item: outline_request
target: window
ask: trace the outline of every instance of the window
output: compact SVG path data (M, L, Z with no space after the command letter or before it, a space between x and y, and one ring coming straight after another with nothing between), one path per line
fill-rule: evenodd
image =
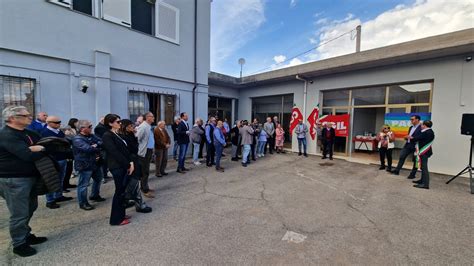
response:
M103 0L103 18L110 21L129 27L131 26L131 0Z
M72 0L49 0L49 2L63 6L70 8L72 3Z
M175 43L179 43L179 10L176 8L168 4L159 1L156 5L156 36L165 40L167 40Z
M165 115L164 119L165 123L169 125L173 123L174 123L174 117L176 113L175 104L176 100L176 96L172 95L164 95L165 99Z
M129 112L129 116L130 120L134 121L136 120L138 116L142 115L149 110L149 102L144 92L130 91L129 93L128 106Z
M84 13L92 16L93 14L93 0L73 0L73 4L72 9L76 11Z
M349 91L347 90L337 90L333 91L324 91L323 94L323 105L324 107L337 106L348 106L349 104Z
M155 116L155 124L162 119L162 100L163 98L164 110L164 119L167 124L173 123L175 114L175 106L176 96L172 95L163 95L156 93L151 93L136 91L129 91L128 104L129 116L130 120L135 121L137 117L144 114L148 112L152 112Z
M153 26L154 5L149 2L150 1L144 0L131 0L131 25L132 29L138 30L138 31L152 35L153 33Z
M36 83L34 79L21 78L17 77L4 76L0 76L0 106L1 110L11 105L21 105L26 107L31 114L34 114L34 94ZM4 120L0 112L0 126L3 126Z
M431 83L419 83L421 84L400 85L390 86L389 91L389 104L398 104L421 103L429 103L430 99Z
M386 87L371 87L373 88L355 89L352 92L353 102L354 100L353 105L384 105L385 101Z

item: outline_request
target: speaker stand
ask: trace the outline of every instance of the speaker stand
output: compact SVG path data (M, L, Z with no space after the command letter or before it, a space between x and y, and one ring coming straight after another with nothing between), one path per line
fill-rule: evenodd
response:
M472 161L473 151L473 140L474 136L471 136L471 144L470 151L469 162L468 164L463 170L446 182L446 184L448 184L455 179L460 176L466 173L469 173L470 180L471 194L474 194L474 186Z

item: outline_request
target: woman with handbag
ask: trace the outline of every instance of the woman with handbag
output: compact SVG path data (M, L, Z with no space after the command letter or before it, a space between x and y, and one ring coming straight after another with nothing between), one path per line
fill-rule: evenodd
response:
M379 170L383 170L385 169L389 172L391 171L392 163L392 151L394 147L394 143L395 137L394 133L390 130L390 126L386 125L383 125L380 132L377 135L378 146L380 157L380 161L381 165L379 169ZM387 159L387 168L385 165L385 156Z
M133 121L124 118L121 122L121 127L118 133L120 137L126 141L128 150L130 151L133 162L136 169L129 180L126 188L125 199L125 205L128 206L128 201L133 201L137 212L144 213L148 213L152 212L152 208L146 205L143 199L139 185L140 175L141 177L139 162L137 152L138 154L138 146L139 148L138 140L135 135L136 130Z
M118 133L121 126L121 120L119 116L115 114L107 114L104 119L104 125L110 130L103 134L103 146L106 152L108 167L114 178L115 190L112 204L110 221L110 225L126 225L130 223L130 217L125 214L125 193L128 180L134 172L135 166L127 143Z

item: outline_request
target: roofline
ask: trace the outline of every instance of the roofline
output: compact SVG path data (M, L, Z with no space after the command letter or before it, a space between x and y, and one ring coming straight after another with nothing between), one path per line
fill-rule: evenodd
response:
M474 28L468 29L406 42L359 52L303 64L239 78L234 77L210 71L208 84L225 86L235 88L241 88L258 85L268 84L285 81L294 80L296 75L303 76L309 78L333 74L391 65L464 54L474 53Z

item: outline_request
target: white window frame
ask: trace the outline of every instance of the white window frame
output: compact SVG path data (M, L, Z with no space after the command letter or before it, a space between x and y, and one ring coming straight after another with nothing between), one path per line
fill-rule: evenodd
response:
M60 6L65 7L73 11L78 12L85 15L89 16L98 17L99 12L98 12L101 0L91 0L92 2L92 13L91 15L80 12L73 9L73 1L75 0L46 0L49 2Z
M104 5L103 0L101 0L101 5L102 17L103 19L117 24L123 26L130 28L131 28L131 18L132 14L131 13L131 0L127 0L129 1L129 10L130 22L127 22L109 15L105 14Z
M66 7L72 9L72 0L48 0L48 2L61 6Z
M179 27L180 29L180 10L177 8L160 0L157 0L155 4L155 36L158 38L177 44L179 44L180 34ZM159 34L159 9L160 5L162 5L175 11L176 13L176 39L175 39Z

